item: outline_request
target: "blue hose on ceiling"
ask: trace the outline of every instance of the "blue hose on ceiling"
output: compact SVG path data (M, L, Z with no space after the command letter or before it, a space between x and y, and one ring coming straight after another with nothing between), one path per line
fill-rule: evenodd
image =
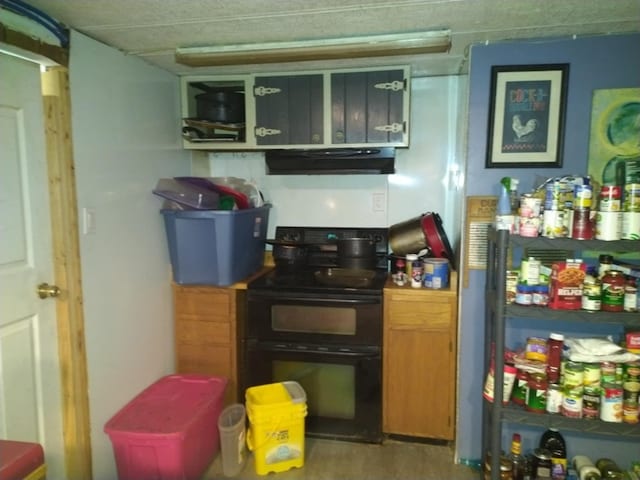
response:
M43 12L19 0L0 0L0 6L30 19L41 25L57 37L60 42L62 47L67 47L69 43L69 36L68 31L62 24Z

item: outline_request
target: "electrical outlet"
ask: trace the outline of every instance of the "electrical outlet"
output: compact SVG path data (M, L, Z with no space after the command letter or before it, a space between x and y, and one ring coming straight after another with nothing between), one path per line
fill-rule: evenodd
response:
M96 214L94 208L90 208L84 207L82 211L83 215L82 214L83 226L83 235L96 234L96 220L95 216Z
M386 199L385 194L381 192L376 192L378 193L373 193L372 198L372 208L373 212L384 212L386 209Z

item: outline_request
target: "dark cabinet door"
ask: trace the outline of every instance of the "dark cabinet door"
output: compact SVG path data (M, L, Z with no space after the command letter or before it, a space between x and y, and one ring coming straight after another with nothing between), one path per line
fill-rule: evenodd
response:
M254 91L256 110L256 125L255 130L257 145L289 145L320 144L324 143L323 126L323 74L310 74L308 75L256 77Z
M404 96L408 87L404 70L394 70L335 73L331 73L332 144L348 144L371 143L375 144L398 143L405 143L406 122L404 118Z

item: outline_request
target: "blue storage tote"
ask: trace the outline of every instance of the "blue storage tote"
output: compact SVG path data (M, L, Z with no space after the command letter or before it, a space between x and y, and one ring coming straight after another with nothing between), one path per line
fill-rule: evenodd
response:
M261 207L239 210L183 211L177 210L161 210L164 218L174 281L179 284L195 284L227 286L246 278L260 269L263 263L270 205L265 205Z

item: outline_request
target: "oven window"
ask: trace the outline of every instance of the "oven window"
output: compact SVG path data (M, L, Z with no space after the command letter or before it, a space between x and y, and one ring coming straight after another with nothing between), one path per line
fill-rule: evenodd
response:
M355 367L350 365L274 360L273 365L273 382L292 380L297 382L304 388L307 398L307 406L309 415L323 417L343 419L353 419L355 415Z
M356 335L356 309L345 307L312 306L294 305L273 305L271 308L271 322L273 331L284 332L311 333L341 335Z

